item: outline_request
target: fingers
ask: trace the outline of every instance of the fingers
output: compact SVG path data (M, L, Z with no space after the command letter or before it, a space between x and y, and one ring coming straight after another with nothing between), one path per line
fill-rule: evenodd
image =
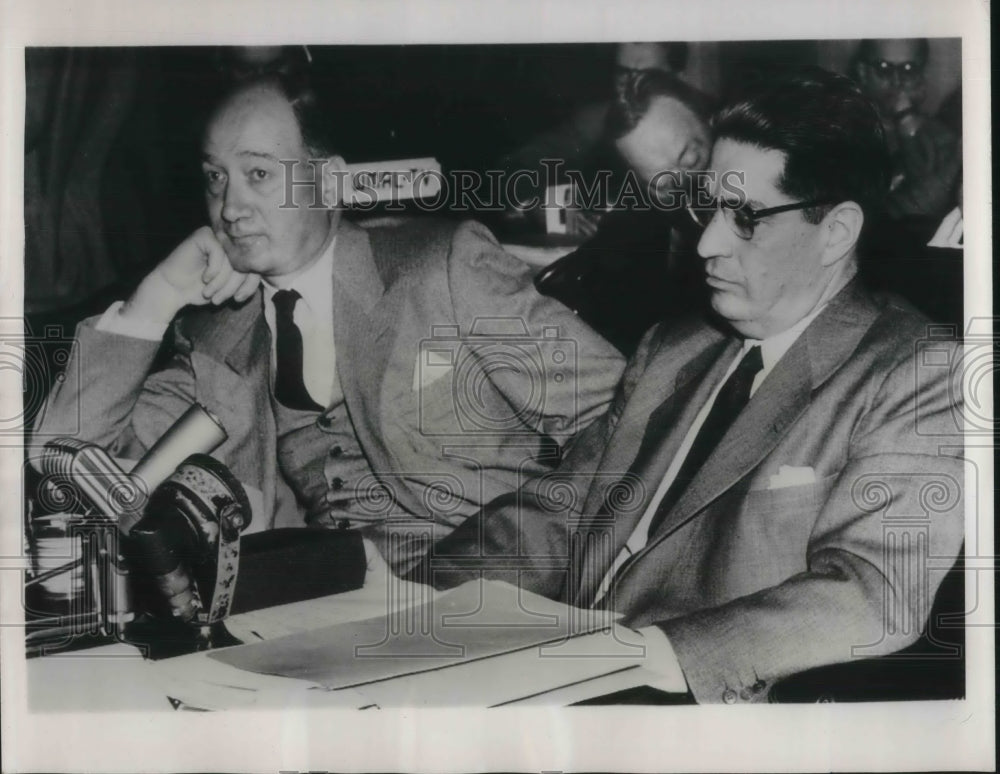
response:
M204 295L213 305L219 305L231 299L241 303L255 293L260 281L259 275L241 273L236 271L227 263L225 267L209 286L205 288Z
M242 303L251 297L256 291L261 281L260 275L254 274L244 274L242 282L233 295L233 300L238 303Z
M201 293L203 298L216 305L221 304L231 299L241 302L249 298L256 290L260 281L259 275L242 273L234 270L221 244L213 233L209 229L200 243L205 255L206 264L202 277L203 287Z
M208 299L228 280L228 276L233 270L223 248L212 231L207 228L196 233L196 241L204 256L205 262L205 268L202 274L202 281L205 286L202 291L203 296Z

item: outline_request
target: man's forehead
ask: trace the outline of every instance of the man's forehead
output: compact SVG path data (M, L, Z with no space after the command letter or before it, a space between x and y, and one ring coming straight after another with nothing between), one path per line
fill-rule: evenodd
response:
M921 60L920 45L918 41L910 39L886 39L877 41L872 46L871 52L875 58L894 63L913 62Z
M734 184L742 185L748 200L755 200L773 203L775 196L780 194L778 183L783 173L786 156L781 150L763 148L752 144L739 142L726 138L720 138L713 146L709 167L713 175L713 187L718 189L724 176L728 182L726 188L731 189Z
M203 149L206 156L250 155L255 156L272 156L276 158L299 158L303 151L301 133L292 108L285 97L274 88L258 86L235 94L219 107L208 124Z

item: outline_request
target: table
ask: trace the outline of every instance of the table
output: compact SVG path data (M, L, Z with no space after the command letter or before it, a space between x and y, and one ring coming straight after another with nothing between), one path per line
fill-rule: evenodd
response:
M643 686L655 686L657 676L635 663L625 663L620 671L537 692L522 688L511 688L517 695L486 703L478 701L478 680L502 686L518 679L529 686L559 662L530 659L517 665L506 656L464 663L447 670L437 670L398 677L389 681L331 691L306 680L257 673L229 666L203 652L157 661L144 661L138 649L123 642L85 650L28 660L29 708L33 711L169 711L173 709L238 709L257 707L309 709L421 706L567 705L600 698ZM352 622L384 614L386 588L375 581L355 591L234 616L228 627L244 641L252 640L254 632L263 633L268 639L305 630L310 626ZM649 703L675 703L679 697L652 691ZM578 670L583 664L577 654L569 653L564 663ZM416 595L431 593L426 587L409 588Z

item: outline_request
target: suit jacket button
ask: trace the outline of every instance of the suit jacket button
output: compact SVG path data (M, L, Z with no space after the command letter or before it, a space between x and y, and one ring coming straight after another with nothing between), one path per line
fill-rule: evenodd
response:
M722 699L725 704L735 704L738 698L737 694L734 690L730 689L726 689L722 695Z
M334 477L330 483L330 488L334 491L339 491L343 489L345 483L343 479L339 477Z
M751 697L751 691L746 688L742 688L739 693L739 697L744 701L749 701Z
M751 687L751 691L755 693L760 693L766 686L766 682L759 678Z

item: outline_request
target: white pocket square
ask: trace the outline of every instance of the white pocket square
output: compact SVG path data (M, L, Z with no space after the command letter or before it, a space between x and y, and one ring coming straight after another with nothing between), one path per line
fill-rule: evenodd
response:
M808 466L803 467L787 466L780 466L778 473L770 476L768 489L773 490L797 486L801 486L815 483L817 479L814 469Z
M430 385L449 374L454 368L454 352L450 350L433 350L427 349L418 353L414 371L412 389L415 392Z

